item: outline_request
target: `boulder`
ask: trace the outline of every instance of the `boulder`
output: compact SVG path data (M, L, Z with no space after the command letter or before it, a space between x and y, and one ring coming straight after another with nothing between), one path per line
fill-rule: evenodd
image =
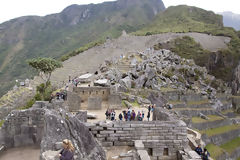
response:
M119 82L121 86L123 86L127 88L131 88L132 81L128 75L126 78L125 76L125 78L120 80Z

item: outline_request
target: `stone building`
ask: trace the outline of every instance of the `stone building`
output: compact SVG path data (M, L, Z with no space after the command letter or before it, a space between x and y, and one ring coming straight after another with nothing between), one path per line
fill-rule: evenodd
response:
M99 87L93 86L95 87L74 87L71 93L69 90L68 95L68 104L70 111L76 111L84 109L93 110L101 110L103 106L107 108L117 109L121 108L121 100L122 102L121 96L115 93L111 93L111 88L109 87Z

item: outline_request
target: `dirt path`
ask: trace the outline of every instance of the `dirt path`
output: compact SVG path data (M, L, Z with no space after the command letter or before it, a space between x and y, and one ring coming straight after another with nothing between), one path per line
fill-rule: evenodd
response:
M55 71L52 76L52 81L57 84L61 85L63 81L67 81L69 76L74 77L79 75L85 72L95 72L99 67L106 59L114 58L118 58L122 54L126 54L132 52L143 51L152 46L156 44L161 42L165 42L179 37L186 36L190 36L193 38L203 46L203 48L207 49L211 51L216 51L223 48L227 47L226 43L230 41L230 38L226 37L217 36L213 36L205 34L197 33L167 33L163 34L148 36L136 36L124 35L116 39L109 41L102 45L90 49L76 56L71 58L63 63L64 67Z
M0 154L0 160L39 160L40 153L40 149L39 147L31 146L30 147L26 147L12 148Z

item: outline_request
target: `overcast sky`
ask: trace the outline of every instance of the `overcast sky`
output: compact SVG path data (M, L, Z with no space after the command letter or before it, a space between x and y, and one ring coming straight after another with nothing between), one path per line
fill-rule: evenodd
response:
M72 4L81 4L96 3L100 3L106 1L112 1L110 0L1 0L0 5L0 23L17 17L29 15L36 15L43 16L48 14L61 12L64 8ZM228 1L222 0L163 0L164 3L166 7L173 5L185 4L199 7L207 10L211 10L217 12L227 11L231 11L240 14L240 2L237 1L239 0L226 0Z

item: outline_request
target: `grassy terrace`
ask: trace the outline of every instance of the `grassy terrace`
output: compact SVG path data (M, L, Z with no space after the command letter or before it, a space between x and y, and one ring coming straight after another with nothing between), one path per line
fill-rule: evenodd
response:
M160 90L162 91L160 92L171 92L176 91L176 89L168 87L164 88L166 87L162 87Z
M225 114L235 112L231 109L226 110L220 112L223 114Z
M208 104L209 102L209 100L207 99L203 99L205 100L197 101L191 101L187 102L187 104L188 106L193 105L197 105Z
M208 134L206 135L210 137L212 136L225 133L231 131L235 130L240 129L240 124L236 124L238 125L231 125L223 126L216 128L209 129L200 131L201 134Z
M5 121L6 120L1 120L0 123L0 129L1 127Z
M202 123L211 122L219 120L223 120L225 118L215 115L208 115L209 120L208 118L208 120L203 119L200 117L192 117L192 122L195 123Z
M229 154L233 154L232 153L236 148L240 147L240 137L238 137L234 139L222 145L221 144L221 148L222 148L228 152Z
M213 144L208 144L206 147L209 152L210 153L212 158L215 159L217 159L220 155L224 153L224 150L218 146Z

